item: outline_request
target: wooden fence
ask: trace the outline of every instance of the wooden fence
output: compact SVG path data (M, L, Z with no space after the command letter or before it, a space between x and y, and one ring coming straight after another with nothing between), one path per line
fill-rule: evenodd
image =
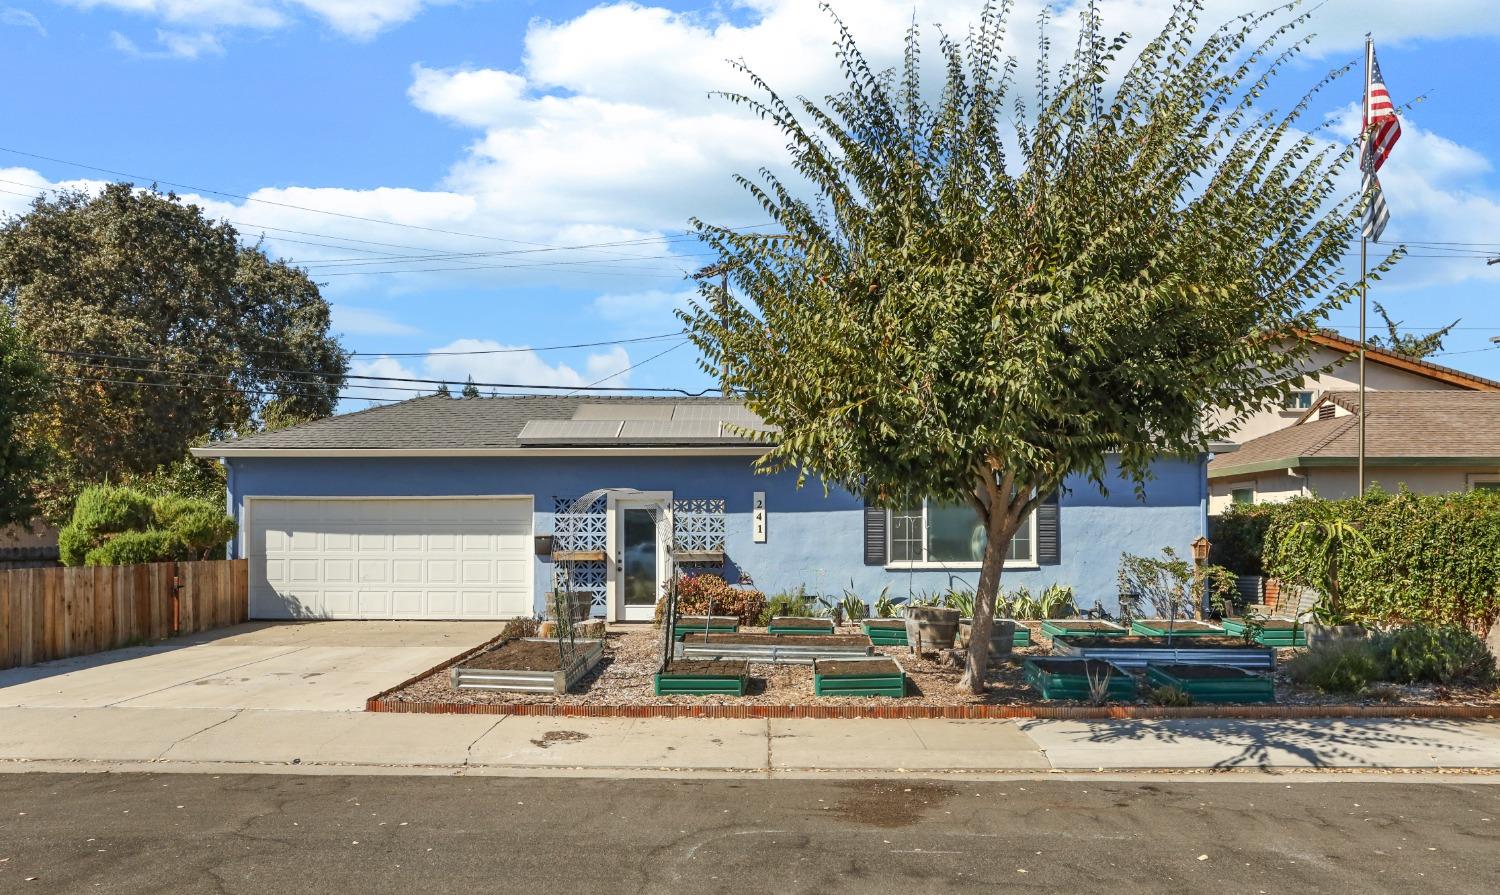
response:
M176 634L191 633L243 622L248 618L248 564L244 559L137 565L30 569L0 572L0 669L157 641Z

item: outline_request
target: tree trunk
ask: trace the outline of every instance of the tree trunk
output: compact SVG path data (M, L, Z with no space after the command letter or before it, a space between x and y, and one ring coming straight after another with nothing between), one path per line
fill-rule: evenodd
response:
M987 537L980 575L976 591L965 670L957 688L960 693L979 694L984 692L995 608L998 598L1004 562L1010 541L1024 517L1015 505L1007 505L997 500L992 500L987 510L985 522Z

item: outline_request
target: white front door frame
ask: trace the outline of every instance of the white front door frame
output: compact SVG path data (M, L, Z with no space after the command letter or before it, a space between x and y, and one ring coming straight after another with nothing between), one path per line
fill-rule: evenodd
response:
M621 548L622 528L619 523L621 509L647 507L657 510L658 603L663 597L670 569L669 553L672 548L673 521L672 516L672 491L643 491L629 494L608 494L606 505L606 538L607 548L606 571L607 608L606 617L609 622L630 621L651 621L650 617L628 619L623 600L623 557Z

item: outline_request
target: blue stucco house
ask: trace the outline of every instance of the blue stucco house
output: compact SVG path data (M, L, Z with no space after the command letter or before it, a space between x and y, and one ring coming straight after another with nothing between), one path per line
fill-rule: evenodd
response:
M869 600L976 584L982 534L969 508L929 505L895 511L866 507L858 496L811 481L799 489L793 474L756 475L751 463L765 449L743 433L763 425L739 402L711 399L514 396L460 399L430 396L210 445L193 453L221 459L227 470L229 510L241 527L230 554L250 559L250 612L254 618L490 619L536 614L564 569L575 587L593 594L596 613L618 621L650 619L674 558L685 568L712 570L772 593L801 586L828 594L851 588ZM1153 554L1170 545L1186 556L1191 542L1206 531L1206 458L1160 460L1142 498L1122 479L1105 493L1079 478L1040 508L1011 544L1004 586L1071 584L1081 606L1116 606L1116 564L1121 553Z

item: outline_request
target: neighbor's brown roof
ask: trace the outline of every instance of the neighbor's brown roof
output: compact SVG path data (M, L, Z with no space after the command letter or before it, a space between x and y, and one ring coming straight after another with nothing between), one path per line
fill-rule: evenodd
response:
M1379 363L1459 387L1481 391L1500 391L1500 382L1460 370L1374 346L1367 346L1366 351L1367 360ZM1320 330L1306 333L1306 337L1309 341L1332 349L1349 353L1358 352L1359 341L1346 338L1332 331Z
M1405 461L1470 459L1500 463L1500 392L1429 390L1387 390L1367 392L1366 439L1366 460ZM1299 423L1243 443L1235 453L1217 456L1208 463L1210 479L1280 468L1314 465L1347 465L1355 462L1358 450L1358 391L1332 391L1324 393ZM1340 406L1351 413L1330 419L1316 419L1318 408L1325 404Z

